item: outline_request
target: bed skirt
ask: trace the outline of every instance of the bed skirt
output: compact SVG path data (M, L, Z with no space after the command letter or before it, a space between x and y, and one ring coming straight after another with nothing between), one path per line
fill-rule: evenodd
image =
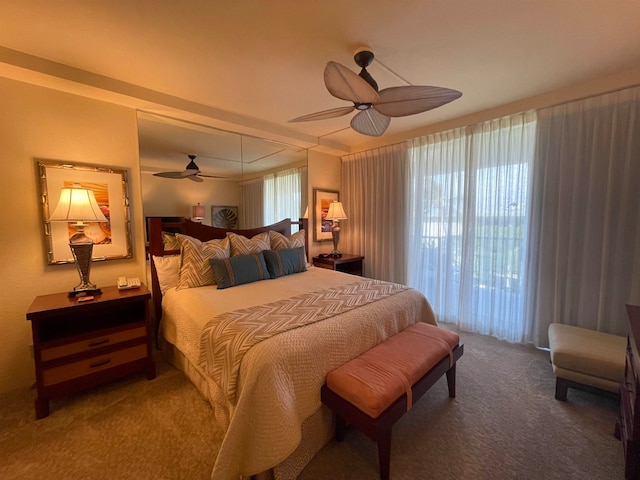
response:
M262 473L243 478L249 480L293 480L297 478L306 466L319 451L325 445L332 439L334 428L334 416L328 407L323 405L302 423L302 439L297 448L282 462L271 469ZM198 369L193 366L180 351L169 342L163 339L162 346L164 357L169 363L184 373L187 378L194 384L202 396L211 404L212 400L208 392L208 383Z

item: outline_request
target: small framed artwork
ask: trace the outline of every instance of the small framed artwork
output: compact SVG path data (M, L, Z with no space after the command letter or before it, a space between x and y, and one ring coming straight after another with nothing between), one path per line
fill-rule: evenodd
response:
M332 240L332 235L331 230L332 222L325 219L329 209L329 205L334 201L339 201L339 192L330 190L318 189L313 189L313 199L314 203L313 210L313 221L314 241L321 241Z
M238 206L214 206L211 207L211 212L212 226L214 227L228 229L238 229Z
M62 189L78 184L83 188L92 190L100 210L106 218L106 222L87 223L83 233L93 241L92 261L132 258L132 254L127 171L103 166L44 160L37 160L38 184L42 207L44 241L49 265L75 263L69 244L70 239L76 232L73 223L61 222L51 222L49 219L59 201Z

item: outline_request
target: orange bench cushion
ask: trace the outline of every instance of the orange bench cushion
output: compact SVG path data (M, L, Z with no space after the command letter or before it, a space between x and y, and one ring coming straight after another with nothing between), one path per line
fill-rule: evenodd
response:
M426 323L418 322L340 367L327 374L327 387L373 418L377 417L404 393L407 393L407 409L411 408L411 386L416 382L445 357L449 356L451 366L453 361L452 351L459 342L459 336L452 332Z

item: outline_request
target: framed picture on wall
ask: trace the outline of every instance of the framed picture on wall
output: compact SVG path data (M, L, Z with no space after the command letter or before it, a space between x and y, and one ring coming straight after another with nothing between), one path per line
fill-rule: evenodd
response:
M229 229L238 229L238 206L214 206L211 207L211 219L213 227Z
M329 209L329 205L334 201L339 201L339 192L330 190L319 189L313 188L313 221L314 241L318 242L321 241L332 240L332 235L331 231L332 221L325 219Z
M77 232L72 222L49 221L50 217L58 204L63 188L70 188L76 184L85 189L92 190L100 210L107 220L106 222L90 222L84 228L84 234L93 241L92 261L132 258L132 253L129 208L127 171L103 166L56 161L37 160L38 181L39 192L42 205L44 241L49 265L74 263L75 261L69 246L70 238Z

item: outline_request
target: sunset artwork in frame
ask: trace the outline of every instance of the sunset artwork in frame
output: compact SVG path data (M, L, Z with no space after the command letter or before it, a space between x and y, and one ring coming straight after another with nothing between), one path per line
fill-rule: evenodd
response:
M71 162L36 160L36 166L38 174L39 191L42 208L44 241L48 265L75 263L69 245L69 239L76 232L71 223L48 221L58 202L61 190L79 184L81 188L91 189L100 208L108 222L90 223L84 229L85 235L93 241L92 261L132 258L132 251L128 192L127 171L115 168Z
M314 203L313 214L313 221L314 241L318 242L323 241L332 240L332 234L331 230L332 222L325 219L329 209L329 205L334 201L339 201L339 192L330 190L318 189L313 189L313 196Z

